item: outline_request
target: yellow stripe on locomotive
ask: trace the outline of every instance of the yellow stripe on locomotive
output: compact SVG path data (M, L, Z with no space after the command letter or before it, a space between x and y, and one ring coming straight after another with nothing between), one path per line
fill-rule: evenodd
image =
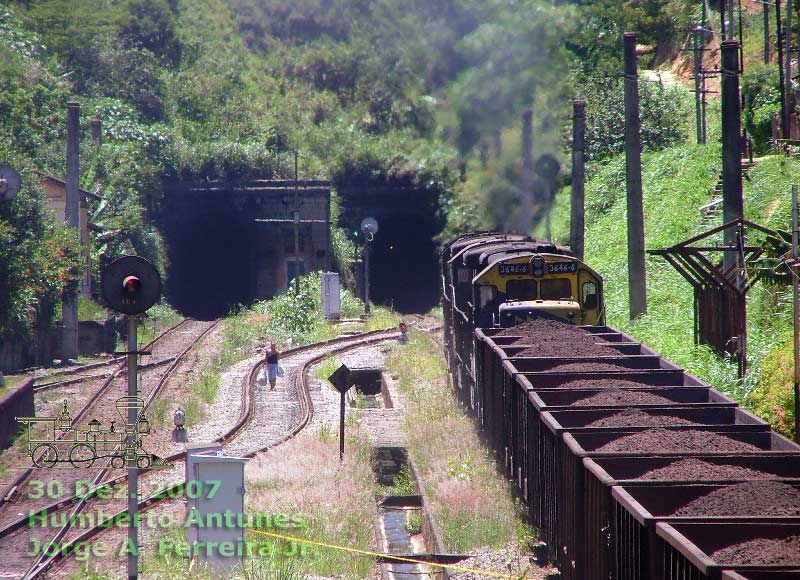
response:
M492 263L472 279L474 314L473 319L476 326L481 327L501 326L506 327L512 326L534 317L548 317L582 325L594 325L603 323L602 279L596 272L574 257L558 254L540 254L513 255Z

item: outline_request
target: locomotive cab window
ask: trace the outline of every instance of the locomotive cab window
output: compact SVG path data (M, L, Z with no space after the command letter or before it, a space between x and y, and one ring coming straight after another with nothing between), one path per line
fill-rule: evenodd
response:
M541 300L555 300L566 299L568 300L572 298L572 292L570 279L566 278L553 278L549 279L545 279L541 281Z
M529 280L509 280L506 284L506 300L517 300L524 301L537 299L537 285L536 281L527 279Z
M589 281L584 283L582 286L582 307L587 310L592 310L597 308L598 302L597 285L593 282Z
M479 298L478 302L480 308L484 308L494 302L496 296L497 290L496 286L490 285L484 285L478 287L479 294Z

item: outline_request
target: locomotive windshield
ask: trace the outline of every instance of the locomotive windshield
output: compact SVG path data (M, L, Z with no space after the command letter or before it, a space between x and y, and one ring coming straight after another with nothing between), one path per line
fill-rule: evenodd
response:
M557 300L572 299L572 289L570 280L566 278L554 278L550 279L545 279L541 281L541 300Z

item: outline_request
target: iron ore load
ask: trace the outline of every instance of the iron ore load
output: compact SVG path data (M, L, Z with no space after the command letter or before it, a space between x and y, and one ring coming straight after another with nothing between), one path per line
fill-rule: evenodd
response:
M541 529L542 558L557 564L566 580L800 580L800 448L723 394L622 332L605 325L602 278L563 247L525 237L494 232L463 234L442 250L442 296L447 363L459 401L475 419L488 446L526 504L531 523Z

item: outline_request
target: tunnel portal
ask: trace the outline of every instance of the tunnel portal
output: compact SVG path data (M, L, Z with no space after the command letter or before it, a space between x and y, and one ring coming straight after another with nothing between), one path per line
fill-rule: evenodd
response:
M300 181L296 200L292 181L259 181L232 184L171 184L157 213L159 226L166 244L168 263L165 293L170 303L183 314L198 319L214 319L228 314L239 305L248 305L255 301L272 297L287 289L296 270L293 215L296 202L299 209L299 273L331 268L329 244L330 183L321 181Z
M439 303L438 251L435 239L443 227L437 192L383 181L360 181L336 184L342 207L340 222L348 231L357 232L362 218L373 217L379 221L379 230L371 243L370 266L370 296L373 303L391 306L400 313L424 313ZM360 245L365 241L360 233L356 239ZM360 280L364 272L357 272Z

